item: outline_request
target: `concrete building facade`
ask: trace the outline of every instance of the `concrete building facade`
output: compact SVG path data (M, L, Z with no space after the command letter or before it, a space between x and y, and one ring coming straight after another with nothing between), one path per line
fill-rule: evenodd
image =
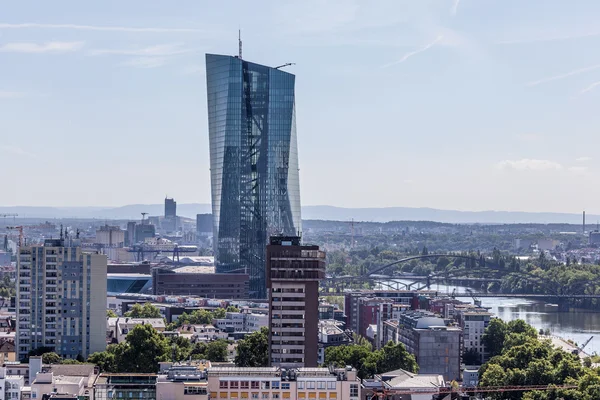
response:
M126 231L122 230L117 226L112 226L106 225L100 227L96 232L96 236L95 243L108 247L123 247L125 244L125 235Z
M321 251L318 246L300 245L300 237L271 237L270 243L267 247L267 283L269 302L269 324L271 328L269 334L269 361L271 366L277 366L286 368L309 367L317 367L318 345L318 313L319 281L325 277L325 252Z
M80 355L86 358L90 353L105 350L106 310L105 300L107 293L107 259L105 255L85 252L78 245L78 240L64 239L45 240L43 245L26 246L19 248L17 268L18 272L17 295L17 359L23 359L29 351L46 346L64 358L75 358Z
M385 342L403 343L408 351L414 355L419 367L419 373L426 374L438 374L443 375L445 380L459 380L462 352L463 331L457 326L446 326L445 320L429 313L419 312L409 312L401 315L400 319L393 319L384 322L382 335Z

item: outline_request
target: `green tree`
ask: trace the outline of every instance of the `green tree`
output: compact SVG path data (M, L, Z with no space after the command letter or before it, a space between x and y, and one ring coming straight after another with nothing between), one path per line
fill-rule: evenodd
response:
M110 318L117 318L118 316L113 310L107 309L107 317Z
M156 372L158 368L158 362L171 360L171 349L168 339L166 338L149 324L136 325L128 334L125 342L119 344L114 348L118 372L147 373Z
M231 305L227 307L226 312L240 312L240 309L234 306Z
M473 348L468 348L463 354L462 359L464 364L467 365L480 365L481 363L481 356L477 349Z
M223 362L227 361L228 353L228 342L224 340L214 340L216 341L209 342L207 346L206 355L206 359L212 362Z
M402 343L395 344L390 341L382 348L378 352L382 354L377 365L377 373L383 373L399 369L403 369L410 372L417 373L419 368L414 356L408 352Z
M53 352L47 352L42 355L42 362L45 364L57 364L61 363L62 359L57 353Z
M243 339L238 342L237 353L235 360L235 364L239 367L267 367L269 359L268 348L268 329L264 326L261 330L248 335Z
M502 320L498 318L493 318L490 322L487 328L486 328L482 337L482 342L489 353L491 357L498 355L501 353L504 346L504 342L507 334L508 328L506 324Z
M154 306L150 303L145 303L143 306L139 304L134 304L130 310L124 314L125 317L138 318L162 318L159 307Z
M101 372L113 373L117 372L117 368L115 354L113 348L118 345L109 345L106 351L100 352L96 352L90 355L87 361L98 366Z
M182 361L187 359L190 357L193 347L193 346L189 339L181 336L177 336L170 339L171 353L171 357L174 357L174 361ZM173 351L173 346L176 348Z

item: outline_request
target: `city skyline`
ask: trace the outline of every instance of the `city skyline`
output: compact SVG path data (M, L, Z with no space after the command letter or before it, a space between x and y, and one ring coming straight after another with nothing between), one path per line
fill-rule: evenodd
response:
M414 2L383 1L376 9L360 2L268 3L260 13L243 4L230 10L211 3L181 2L177 9L155 2L84 4L63 0L63 8L43 3L34 9L22 4L8 4L0 22L0 105L4 111L0 129L4 134L0 149L5 174L16 182L16 190L3 190L0 205L55 206L59 205L108 206L147 202L168 193L182 203L209 203L210 181L203 56L207 51L236 55L238 27L242 29L246 58L271 66L294 62L289 71L297 76L300 173L303 204L354 207L412 206L464 210L504 210L600 213L594 202L599 161L589 149L597 144L595 106L600 60L589 50L600 38L595 25L600 5L591 1L578 2L576 7L561 1L530 2L449 0ZM75 185L56 187L44 181L34 187L25 182L49 166L64 181L93 181L99 183L92 192ZM119 4L119 18L115 18L112 6Z

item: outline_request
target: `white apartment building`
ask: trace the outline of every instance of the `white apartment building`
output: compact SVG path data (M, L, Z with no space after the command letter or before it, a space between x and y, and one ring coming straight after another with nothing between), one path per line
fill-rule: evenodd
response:
M21 390L24 385L25 387L25 381L24 376L20 375L8 375L6 367L0 367L0 400L19 400L21 396Z
M239 312L227 312L225 318L217 319L214 320L214 326L221 330L229 332L254 332L259 330L263 327L268 326L268 320L269 318L267 314L258 314Z
M484 309L469 308L465 309L455 308L455 316L459 323L463 329L463 334L464 350L474 349L480 354L480 363L482 364L488 360L489 354L482 341L482 337L486 328L489 324L492 314Z
M245 368L211 367L208 371L208 387L211 398L220 399L287 399L291 400L318 399L351 400L358 400L360 395L360 382L357 378L355 369L339 369L330 371L326 368L302 368L285 370L276 367L258 368Z
M91 353L105 350L106 314L107 257L101 254L84 252L79 245L79 239L62 238L62 234L60 239L47 239L43 245L24 246L19 248L17 267L17 359L23 359L29 351L42 347L48 347L64 358L76 358L79 354L85 358Z

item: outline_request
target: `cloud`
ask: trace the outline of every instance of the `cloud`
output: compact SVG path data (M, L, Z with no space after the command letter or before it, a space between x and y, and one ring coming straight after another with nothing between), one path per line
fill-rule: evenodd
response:
M408 184L412 184L415 182L411 179L405 179L403 182L403 183Z
M0 99L7 99L22 98L26 96L27 95L23 92L2 91L0 91L0 92Z
M568 168L568 171L577 175L582 175L587 173L588 171L588 167L584 166L572 166Z
M0 46L0 52L29 53L33 54L58 53L74 52L79 50L84 47L84 42L80 41L74 41L72 42L49 42L45 43L19 42L7 43Z
M110 26L81 25L73 24L53 24L31 23L9 24L11 23L0 23L0 29L56 29L75 30L98 31L126 32L133 33L195 33L204 32L203 30L192 28L168 28L148 27L144 28L136 27Z
M504 160L496 164L499 169L510 169L520 171L537 171L560 170L564 167L559 163L548 160L528 159L522 159L518 160Z
M184 45L177 43L175 44L164 44L135 49L100 49L90 50L89 54L94 56L109 55L141 56L148 57L163 56L169 56L189 53L198 50L181 47Z
M545 83L561 79L587 72L598 69L600 68L600 64L590 66L578 69L559 75L530 82L525 85L529 86L534 86Z
M138 58L133 58L121 64L121 65L130 67L139 68L153 68L160 67L166 64L167 59L163 57L136 57Z
M411 52L406 53L403 57L396 61L384 65L380 68L387 68L391 66L400 64L404 62L410 58L411 57L420 53L424 52L435 45L437 43L444 37L440 35L435 40L419 49Z
M454 16L458 13L457 12L460 2L460 0L454 0L451 10L451 15Z
M26 151L20 147L19 146L9 145L0 145L0 152L8 153L11 154L19 156L23 156L33 158L38 157L34 154Z
M574 161L579 162L587 162L592 160L592 157L587 156L583 156L578 158Z
M580 94L586 93L586 92L590 91L598 85L600 85L600 81L598 81L591 84L582 90L581 89Z

